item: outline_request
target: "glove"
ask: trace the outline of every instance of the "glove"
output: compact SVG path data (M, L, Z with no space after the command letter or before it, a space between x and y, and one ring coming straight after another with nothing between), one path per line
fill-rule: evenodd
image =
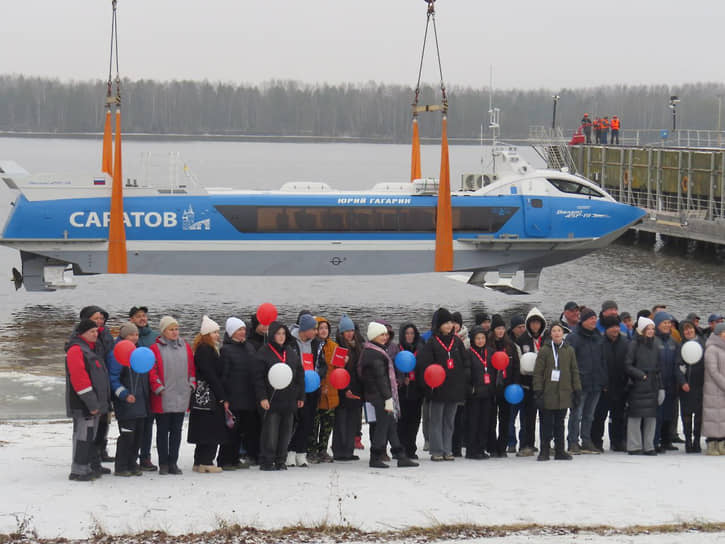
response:
M658 392L657 403L658 401L658 406L660 406L664 403L666 394L664 389L659 389Z
M573 391L571 396L572 402L572 407L576 409L577 408L578 408L581 402L581 391Z
M534 397L536 408L540 410L544 410L544 398L543 391L537 391L534 393Z
M394 399L390 398L385 400L384 405L384 410L387 412L393 412L394 407L393 406L393 400Z

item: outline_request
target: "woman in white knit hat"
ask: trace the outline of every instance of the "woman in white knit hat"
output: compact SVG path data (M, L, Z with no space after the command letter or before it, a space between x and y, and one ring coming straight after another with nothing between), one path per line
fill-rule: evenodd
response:
M151 411L155 414L157 429L157 446L159 461L159 474L167 474L178 475L182 473L177 464L184 416L189 404L190 393L196 387L195 370L191 346L180 337L178 321L170 316L163 316L159 328L161 334L150 348L154 353L156 361L149 374L151 393Z
M219 445L227 440L227 430L224 418L229 407L223 383L224 366L219 354L219 325L204 314L200 329L193 342L194 359L197 381L197 387L192 396L188 436L188 442L195 444L193 471L203 473L215 473L222 472L222 468L213 464Z

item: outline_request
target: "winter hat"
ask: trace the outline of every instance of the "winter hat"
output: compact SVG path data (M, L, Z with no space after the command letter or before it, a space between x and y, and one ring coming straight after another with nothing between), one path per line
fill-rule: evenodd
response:
M582 323L589 319L593 317L596 317L598 315L592 309L584 307L580 309L580 323Z
M453 317L451 313L445 308L439 308L435 313L435 317L433 323L433 330L438 331L443 324L449 322L453 322Z
M602 303L601 310L603 312L610 309L614 309L618 310L618 306L616 302L612 300L607 300Z
M201 335L206 335L214 332L220 329L219 325L214 321L210 319L207 315L204 315L201 322L200 331L199 331Z
M565 304L564 309L566 311L574 310L579 309L579 307L577 303L573 301L570 301Z
M714 329L714 334L719 336L721 333L725 331L725 322L721 323L718 323Z
M235 332L241 328L246 328L246 325L244 321L235 317L231 317L226 320L225 328L227 335L231 338Z
M650 319L646 317L643 316L638 318L637 325L637 332L641 335L643 335L646 328L646 327L650 325L655 326L654 322Z
M512 317L510 323L512 328L525 324L525 318L522 314L517 314Z
M662 311L656 313L654 317L654 321L655 327L658 327L660 323L661 323L666 320L668 320L672 321L673 319L672 315L666 312Z
M462 315L460 312L456 311L451 314L453 322L458 324L462 327L463 326L463 322Z
M317 321L312 315L308 314L302 314L299 319L299 331L303 332L315 329L317 326Z
M82 319L76 328L77 335L81 335L90 330L97 327L96 323L92 320L85 318L87 319Z
M108 317L108 313L98 306L92 305L91 306L87 306L81 309L79 316L81 320L88 319L94 314L98 312L102 314L107 321Z
M166 315L168 316L163 316L160 321L159 328L160 332L162 333L169 327L173 325L177 325L178 327L178 323L177 321L174 317L170 316Z
M339 332L343 333L347 331L351 331L355 329L354 322L346 315L348 314L343 314L340 320L338 328Z
M492 330L497 328L500 327L505 327L506 325L501 315L495 313L492 317L491 328Z
M376 338L382 334L388 333L388 330L386 326L380 323L374 321L369 324L367 331L367 336L369 341L373 341Z
M611 327L619 327L620 321L617 316L606 316L601 319L601 325L605 330Z
M472 347L474 344L474 342L476 335L480 334L484 334L485 336L485 332L484 330L481 326L475 325L469 332L469 339L471 343Z
M139 333L137 326L133 323L129 322L126 322L121 325L119 332L119 338L124 339L129 336L135 334Z
M491 320L490 315L484 312L480 312L475 314L474 319L476 324L480 324L486 321L490 321Z

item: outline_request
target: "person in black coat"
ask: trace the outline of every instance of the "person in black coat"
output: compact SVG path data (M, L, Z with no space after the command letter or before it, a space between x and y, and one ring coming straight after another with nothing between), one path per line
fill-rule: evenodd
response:
M228 319L225 326L226 330L220 352L224 370L223 382L230 410L234 417L234 426L228 430L228 441L220 447L219 460L221 468L228 470L247 468L252 464L256 464L259 453L259 438L261 430L261 421L255 398L254 375L256 364L256 352L252 344L246 338L247 330L245 322L240 319L233 317ZM246 460L240 460L240 448L242 444L246 453Z
M391 446L391 452L397 458L399 467L413 467L418 465L407 457L399 440L395 421L400 417L400 406L397 391L397 382L393 363L384 348L389 335L386 326L377 322L371 322L368 327L367 335L370 340L364 344L357 371L363 383L364 400L373 406L375 413L375 425L371 440L371 452L369 464L371 468L389 468L382 460L389 442Z
M415 370L405 374L398 371L398 393L400 401L401 414L398 424L398 434L402 445L407 456L412 459L418 459L416 442L421 420L423 396L422 386L424 386L423 375ZM409 322L403 324L400 329L399 347L401 351L409 351L417 357L424 344L417 327L413 323Z
M654 443L658 406L664 399L664 392L662 388L657 350L654 344L655 330L654 322L645 317L639 317L637 324L637 334L629 346L625 362L625 371L630 380L628 385L627 402L627 450L630 455L644 454L649 455L656 455Z
M604 329L603 348L604 359L607 367L608 380L607 388L603 391L594 416L591 429L591 435L592 441L597 448L603 449L603 439L605 423L609 418L609 428L610 450L622 452L626 451L626 406L625 390L628 380L624 366L630 340L621 330L619 317L615 316L601 317L601 324Z
M469 362L463 342L453 333L453 317L447 309L441 308L437 310L432 335L421 350L418 363L423 376L428 367L438 364L445 373L445 381L437 388L426 387L425 394L429 400L430 412L429 434L431 461L454 460L452 440L457 407L465 401L468 386L470 382L470 369Z
M465 405L467 429L466 458L480 460L489 458L486 450L490 449L488 443L492 413L495 399L495 370L491 363L492 351L486 347L486 333L482 327L476 326L471 329L469 334L471 346L467 353L470 363L471 381Z
M193 471L201 473L217 473L223 470L213 464L219 445L227 441L226 412L229 407L223 382L224 366L217 347L219 340L219 326L207 316L203 316L200 330L193 342L194 361L197 384L195 391L192 395L187 442L195 444Z
M506 325L501 315L495 314L492 318L492 326L487 342L488 347L494 352L503 351L508 358L508 366L502 370L495 370L495 401L491 416L488 443L489 453L493 456L500 458L507 457L507 446L511 413L510 406L505 399L505 389L508 385L519 384L521 380L520 371L520 363L517 349L506 331Z
M293 431L294 415L297 409L304 406L305 391L304 384L304 372L300 359L287 343L289 332L283 324L275 321L269 325L268 342L257 353L257 362L255 376L255 392L257 401L262 411L262 423L259 461L261 470L286 470L287 448ZM288 364L292 370L292 380L285 388L277 390L270 384L268 377L269 370L277 363Z
M686 364L683 371L689 390L680 392L680 408L685 438L685 453L701 453L701 432L703 412L703 396L705 373L704 355L705 347L705 341L697 332L697 326L691 321L684 320L679 324L683 340L683 344L688 341L694 341L699 343L703 350L703 355L695 364Z

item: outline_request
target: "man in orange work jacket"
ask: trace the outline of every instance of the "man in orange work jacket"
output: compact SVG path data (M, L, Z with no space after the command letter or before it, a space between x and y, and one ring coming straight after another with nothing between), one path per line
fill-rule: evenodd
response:
M619 145L619 136L620 124L620 120L615 114L611 121L611 144L615 144L616 139L616 145Z

